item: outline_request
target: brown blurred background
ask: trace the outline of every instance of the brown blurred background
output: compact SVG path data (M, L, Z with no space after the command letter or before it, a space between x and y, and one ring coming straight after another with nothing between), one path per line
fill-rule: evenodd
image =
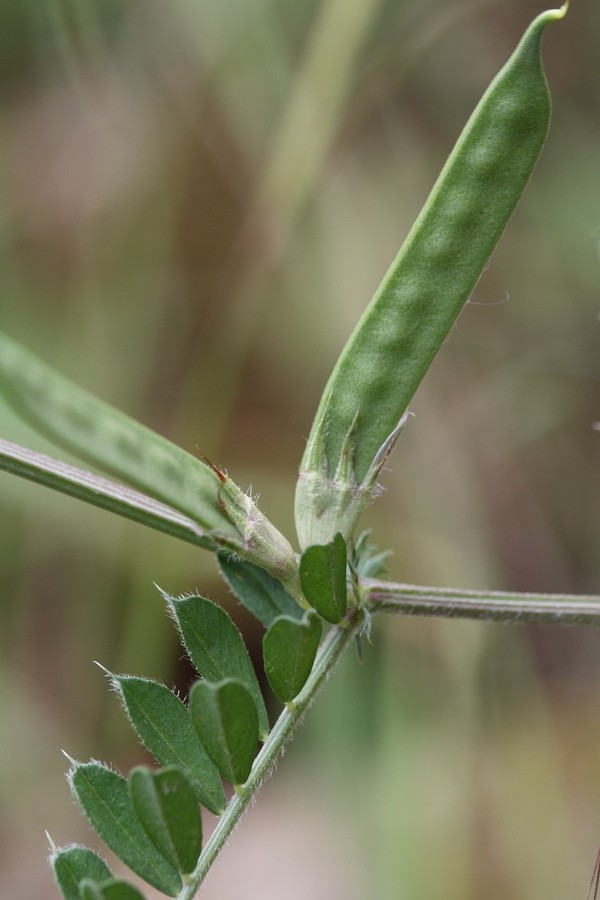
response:
M78 382L189 449L200 450L261 496L261 507L291 538L295 473L322 387L342 345L399 246L475 102L542 3L517 0L220 0L4 0L0 6L0 326ZM378 622L363 667L349 654L228 847L204 889L207 899L377 900L561 900L585 897L600 836L600 635L594 630L392 619ZM385 494L365 517L378 547L391 547L390 577L406 582L517 590L600 592L600 433L593 428L600 418L600 6L593 0L573 0L569 16L546 32L545 57L555 105L551 136L526 195L466 310L411 406L414 412L384 476ZM229 606L259 663L261 631L230 599L208 554L4 474L0 476L0 899L54 898L44 828L59 846L76 839L100 847L67 793L63 747L72 757L111 760L124 771L144 757L93 659L116 671L145 674L186 689L191 677L153 581L174 594L195 589ZM0 405L1 436L49 452L56 452Z

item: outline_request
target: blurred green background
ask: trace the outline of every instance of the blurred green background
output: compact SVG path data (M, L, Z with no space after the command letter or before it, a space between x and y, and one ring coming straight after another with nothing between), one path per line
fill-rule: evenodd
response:
M227 0L4 0L0 5L0 326L63 372L190 450L200 450L261 496L261 507L290 537L296 470L324 382L347 336L394 255L477 99L542 3L517 0ZM481 900L584 900L600 836L600 638L594 630L393 619L378 621L362 667L350 653L210 876L203 897L299 900ZM386 492L366 517L377 546L391 548L390 577L411 583L538 591L600 592L599 340L600 334L600 7L595 0L573 0L569 16L546 32L545 57L555 103L551 136L526 195L466 310L411 406L414 414L383 477ZM157 677L185 692L191 677L153 581L173 594L197 589L231 609L259 663L261 632L229 597L208 554L1 473L0 478L0 899L54 898L44 828L59 846L76 839L100 846L68 796L62 747L73 757L111 760L124 771L144 757L93 659L112 669ZM0 405L0 435L48 452L56 452Z

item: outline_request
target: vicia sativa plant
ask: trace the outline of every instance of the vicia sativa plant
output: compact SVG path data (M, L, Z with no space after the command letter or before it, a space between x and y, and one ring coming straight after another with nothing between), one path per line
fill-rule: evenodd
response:
M0 387L5 398L22 417L58 445L113 477L105 478L5 441L0 441L0 467L214 552L223 576L237 599L264 625L263 654L266 677L283 710L273 726L240 631L222 608L200 595L163 598L198 677L185 703L164 685L143 677L105 672L142 744L156 760L158 767L137 766L125 777L102 763L70 760L69 787L95 830L120 859L150 885L169 897L192 900L230 833L282 751L330 671L347 648L369 630L371 617L383 613L473 617L510 621L599 623L600 598L443 590L396 584L381 579L385 554L375 554L357 527L362 510L376 497L378 477L397 440L414 393L473 290L526 185L544 144L550 119L550 99L539 50L545 26L564 17L566 6L539 14L472 114L415 224L346 345L325 388L299 470L295 509L300 554L224 471L207 460L188 453L69 382L8 337L0 337ZM51 865L64 900L140 900L139 889L113 876L101 858L85 846L52 847ZM201 805L220 818L215 830L203 847ZM222 781L234 788L229 802Z

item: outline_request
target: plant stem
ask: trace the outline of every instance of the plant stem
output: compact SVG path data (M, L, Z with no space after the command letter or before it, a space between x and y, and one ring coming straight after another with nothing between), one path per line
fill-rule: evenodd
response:
M342 624L331 629L319 652L310 676L301 692L290 705L284 709L276 722L255 761L249 778L239 793L234 794L213 833L205 846L194 871L188 878L188 883L179 894L177 900L192 900L228 837L265 780L269 775L276 761L331 671L355 636L361 631L364 623L364 616L361 610L353 610L352 617L345 620Z
M101 476L0 438L0 471L4 471L46 486L91 504L171 535L182 540L213 550L215 545L196 523L187 516L147 495Z
M600 624L600 597L584 595L513 593L418 586L366 579L361 586L365 593L365 609L374 614L424 615L501 621L507 623ZM312 672L304 688L291 705L283 710L256 759L249 778L239 793L234 794L202 853L195 869L176 900L192 900L230 834L264 781L330 672L355 636L363 628L364 616L362 610L354 610L351 617L340 626L332 628L318 655Z
M366 597L366 607L372 613L408 615L437 616L449 618L467 618L498 621L509 624L572 624L600 625L600 596L588 595L521 593L418 586L366 579L362 584Z

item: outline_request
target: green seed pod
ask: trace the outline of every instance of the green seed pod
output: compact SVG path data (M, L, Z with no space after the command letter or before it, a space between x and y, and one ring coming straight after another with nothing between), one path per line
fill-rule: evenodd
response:
M375 492L377 476L396 440L412 396L476 284L525 187L545 141L550 119L550 97L541 59L541 37L547 23L565 16L567 6L543 13L532 22L511 58L489 86L463 131L406 240L342 352L324 392L302 461L296 495L296 524L301 546L329 543L337 531L349 538L361 511Z
M0 391L14 410L40 432L70 452L191 517L203 529L206 547L215 550L227 550L264 569L284 584L289 592L300 600L301 594L295 554L288 541L259 510L251 496L245 493L223 472L205 460L193 456L161 436L73 384L7 336L0 334Z

